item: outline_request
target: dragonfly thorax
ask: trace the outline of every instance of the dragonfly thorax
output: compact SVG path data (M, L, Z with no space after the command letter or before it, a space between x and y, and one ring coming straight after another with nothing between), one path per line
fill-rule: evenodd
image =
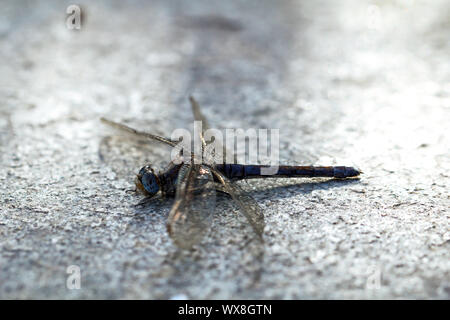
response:
M150 196L154 196L160 190L161 184L160 186L160 181L158 177L154 172L154 170L150 167L152 166L147 165L142 168L136 178L135 182L138 189L147 194Z

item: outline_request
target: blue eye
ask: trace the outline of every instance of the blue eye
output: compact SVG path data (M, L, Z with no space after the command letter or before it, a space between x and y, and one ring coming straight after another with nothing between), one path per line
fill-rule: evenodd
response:
M155 195L160 189L159 180L157 176L154 172L152 168L149 166L145 166L140 170L139 174L139 178L144 188L149 194L151 196Z

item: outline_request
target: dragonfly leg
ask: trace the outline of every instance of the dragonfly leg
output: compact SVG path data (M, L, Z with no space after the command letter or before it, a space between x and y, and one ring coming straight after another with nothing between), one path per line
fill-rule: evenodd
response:
M146 207L146 206L157 202L163 200L163 197L153 196L155 197L146 197L142 199L136 204L133 206L136 208L142 208Z
M136 204L133 206L137 208L141 207L144 207L149 204L155 201L155 198L153 197L147 197L141 200Z

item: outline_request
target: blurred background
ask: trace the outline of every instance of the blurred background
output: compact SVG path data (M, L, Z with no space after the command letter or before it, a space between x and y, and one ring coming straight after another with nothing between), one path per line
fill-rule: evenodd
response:
M443 0L341 1L78 1L81 10L80 29L72 29L67 25L69 1L2 1L0 18L0 298L8 298L291 299L318 299L450 298L449 158L450 96L450 2ZM187 98L194 94L213 128L280 128L280 157L304 164L359 166L365 173L359 181L339 182L318 179L243 183L265 211L266 225L264 247L252 243L249 229L236 216L237 210L226 201L218 205L212 231L193 252L179 252L166 234L165 223L171 202L162 202L143 209L133 207L141 198L125 191L133 188L133 175L144 162L140 148L112 149L107 130L98 121L103 116L155 133L169 135L176 128L187 127L193 120ZM165 155L162 146L153 145L144 151L145 162ZM70 286L73 266L80 272L80 289ZM121 157L105 159L103 154Z

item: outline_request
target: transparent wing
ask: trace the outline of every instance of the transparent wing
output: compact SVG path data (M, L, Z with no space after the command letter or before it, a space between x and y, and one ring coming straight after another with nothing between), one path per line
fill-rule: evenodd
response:
M262 210L255 200L244 190L238 185L230 181L217 170L213 170L213 173L217 178L222 185L223 186L222 190L229 194L232 198L238 205L242 213L246 218L251 226L258 236L262 239L262 237L265 225L264 216Z
M196 121L201 121L202 123L202 136L206 130L210 129L209 123L208 122L206 118L201 111L198 102L192 96L188 98L190 101L193 114ZM226 159L227 151L227 149L220 143L222 142L216 142L221 149L222 147L222 154L221 159L217 159L215 154L206 154L207 161L209 164L216 163L216 162L223 163L223 159ZM236 162L236 157L234 162L235 164ZM202 139L203 141L203 136Z
M203 132L210 128L209 125L209 124L206 118L202 113L200 109L200 107L198 103L194 98L195 97L190 96L189 99L190 101L193 114L196 121L202 121L202 124Z
M175 201L169 214L167 226L168 232L170 236L178 247L185 249L189 249L194 245L199 242L210 227L215 206L215 199L216 195L213 177L210 169L206 166L193 164L184 164L180 169L177 181L177 185Z
M135 174L145 165L150 165L158 171L166 167L171 153L163 148L158 148L146 142L138 141L134 141L122 136L108 136L101 139L98 149L100 160L110 168L116 175L118 177L132 181Z
M150 139L164 143L173 147L177 145L178 141L174 141L168 138L166 138L156 135L145 132L139 131L123 124L118 123L104 118L99 119L105 124L122 131L137 136Z
M138 131L121 124L104 119L102 122L114 129L119 131L114 134L105 137L100 141L99 148L99 156L102 162L112 169L115 174L121 178L128 179L132 182L132 177L137 173L142 166L151 164L154 169L161 170L167 167L170 157L170 149L159 146L154 143L149 143L152 141L159 141L161 140L150 138L149 136L161 138L158 136L146 133L142 134ZM162 138L165 142L166 138Z

